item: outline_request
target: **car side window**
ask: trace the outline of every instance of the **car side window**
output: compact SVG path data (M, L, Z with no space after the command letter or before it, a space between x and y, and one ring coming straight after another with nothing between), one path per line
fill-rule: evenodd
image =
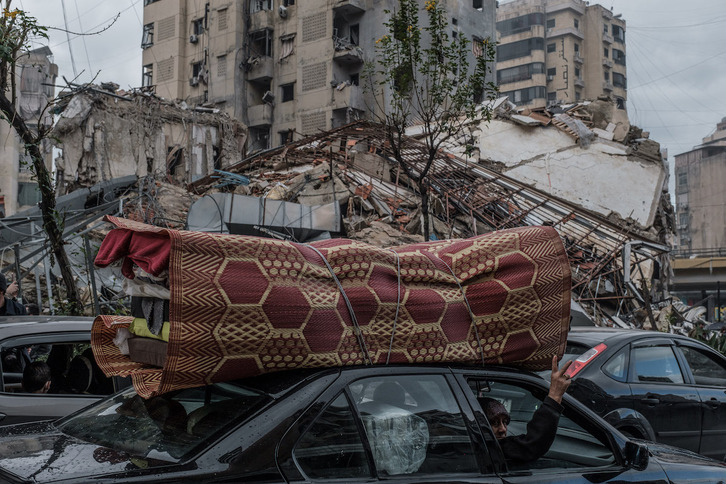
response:
M683 383L684 379L673 350L670 346L651 346L647 347L636 347L631 350L631 358L633 359L634 377L631 378L637 382Z
M17 342L2 347L2 391L12 393L29 393L23 386L23 374L26 368L33 362L43 362L47 364L51 382L47 394L74 394L107 395L114 392L114 385L112 379L105 376L96 363L88 341L75 341L51 342L43 340Z
M511 471L536 470L540 472L559 472L563 469L576 468L600 468L610 466L616 463L615 457L603 432L591 425L576 413L566 407L559 421L554 441L547 452L538 459L530 462L514 464L508 463ZM470 380L469 384L481 403L486 398L494 399L501 403L509 413L510 421L507 427L507 438L527 434L527 425L533 418L538 409L543 405L544 391L540 389L533 390L527 387L507 382L493 381Z
M679 346L682 351L694 377L696 384L703 385L726 386L726 369L723 362L719 361L711 355L690 346Z
M308 430L302 435L293 452L296 461L302 472L311 479L371 479L371 472L362 439L355 421L354 413L345 395L341 393L314 422Z
M614 355L602 366L602 370L605 374L618 381L625 382L627 379L627 353L626 349L623 349Z
M455 397L443 375L411 375L407 376L382 376L358 380L349 387L360 416L373 457L378 477L401 475L416 475L464 473L480 473L474 453L470 436Z

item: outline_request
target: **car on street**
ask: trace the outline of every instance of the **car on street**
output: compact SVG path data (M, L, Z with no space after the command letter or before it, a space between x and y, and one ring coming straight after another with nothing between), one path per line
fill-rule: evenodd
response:
M701 342L685 336L654 331L602 328L589 328L575 327L570 332L563 362L574 359L568 372L572 378L568 393L627 435L684 448L722 461L726 455L726 357Z
M11 482L371 482L381 480L403 483L463 483L646 482L726 482L726 464L684 450L628 438L567 394L563 400L564 410L553 444L544 456L528 464L508 465L479 403L479 398L493 397L507 407L511 416L510 433L521 433L548 392L548 384L536 374L510 368L439 365L373 365L286 371L170 392L143 400L130 387L59 421L30 423L0 428L0 480Z
M61 316L7 316L0 319L0 426L17 423L60 418L97 401L104 396L130 385L130 379L105 377L95 363L90 346L92 318ZM46 361L51 368L54 384L49 393L28 393L23 390L22 377L25 366L35 360Z

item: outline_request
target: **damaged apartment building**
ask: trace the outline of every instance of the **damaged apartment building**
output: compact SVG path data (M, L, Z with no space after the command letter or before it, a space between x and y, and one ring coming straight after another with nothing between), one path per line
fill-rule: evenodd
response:
M70 192L79 187L85 187L130 175L141 177L150 175L177 185L185 185L242 159L247 132L244 126L217 110L197 107L191 109L184 103L174 103L159 98L149 93L116 93L116 85L110 84L106 89L89 85L61 94L59 106L60 116L52 132L63 151L62 158L57 161L57 191L62 194Z
M142 85L154 89L157 95L167 99L180 99L191 105L202 105L218 108L249 126L248 152L254 152L283 145L287 142L335 128L376 113L374 106L385 106L385 101L371 99L363 85L363 65L376 57L376 41L386 33L387 10L393 10L396 2L391 0L246 0L235 2L224 0L163 2L156 0L144 0L143 64ZM495 37L496 0L445 0L453 36L464 36L471 41Z

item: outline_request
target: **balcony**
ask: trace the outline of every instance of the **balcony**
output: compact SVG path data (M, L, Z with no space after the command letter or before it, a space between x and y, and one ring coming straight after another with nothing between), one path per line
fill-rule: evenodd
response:
M608 44L612 44L613 42L613 36L607 33L603 32L603 42Z
M574 81L574 85L577 87L584 88L585 84L583 80L581 79L575 79Z
M612 91L613 89L613 84L609 82L605 81L603 83L603 90L606 91Z
M247 69L247 80L253 82L262 82L271 80L274 76L274 61L272 57L266 56L258 56L256 57L250 57L245 64L245 68Z
M602 63L604 67L608 68L612 68L614 64L613 63L612 61L606 58L603 58L603 62Z
M581 64L585 63L584 62L584 60L582 56L581 56L577 53L575 53L574 56L574 62Z
M362 14L366 11L365 4L363 0L338 0L333 7L334 14L341 14L345 16L348 16L356 14Z
M247 111L248 117L248 122L250 126L268 126L272 124L273 118L273 110L272 105L265 103L259 105L249 106Z
M561 36L570 35L574 36L581 40L584 40L584 34L580 30L573 27L565 27L567 28L555 29L547 29L546 34L548 38L553 38Z
M363 94L363 90L360 86L348 85L346 87L340 90L334 88L334 109L346 108L349 107L358 110L365 111L366 107Z
M364 62L364 55L363 51L359 46L352 43L346 38L333 37L334 46L335 52L333 58L334 62L344 66L357 65L362 65Z

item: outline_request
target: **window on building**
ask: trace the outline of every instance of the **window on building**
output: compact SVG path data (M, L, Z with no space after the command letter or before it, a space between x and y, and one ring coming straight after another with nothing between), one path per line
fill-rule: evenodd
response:
M539 25L544 25L544 14L539 12L535 13L532 13L510 19L500 21L496 23L496 30L503 36L507 36L531 30L532 26Z
M40 191L37 183L18 182L18 196L17 201L18 205L23 206L33 206L37 205L40 201Z
M555 102L556 100L556 92L548 92L547 95L547 101L550 102Z
M687 186L688 182L687 171L683 170L678 172L678 187Z
M623 51L617 49L613 49L612 52L613 61L617 64L622 65L626 65L626 61L625 54Z
M554 77L556 74L556 68L548 68L547 71L547 76L550 77Z
M154 23L151 23L144 25L143 30L141 48L145 49L153 45L154 41Z
M456 30L452 30L452 39L456 39L458 36L458 32Z
M287 7L295 5L295 0L283 0L283 4L286 8Z
M294 51L296 33L292 33L294 34L289 34L285 35L280 38L281 42L281 50L280 59L281 61L292 54Z
M259 126L255 127L249 127L249 151L252 152L268 149L269 147L270 130L269 126Z
M623 109L623 111L626 107L626 102L624 98L620 97L616 97L615 99L616 103L616 107L619 109Z
M547 94L546 89L542 86L534 86L531 87L513 91L503 92L502 95L506 95L509 99L511 101L518 105L528 104L529 103L536 99L545 99Z
M149 87L153 85L153 64L148 64L143 66L142 77L142 87Z
M472 0L472 6L474 9L481 10L483 9L483 0Z
M458 25L458 19L456 18L452 18L451 22L453 26L454 25Z
M360 28L359 24L353 24L349 26L350 42L353 46L354 45L358 46L360 41Z
M579 29L579 20L575 18L573 24L575 29Z
M204 62L202 61L197 61L199 62L194 62L192 65L192 77L196 77L199 78L201 73L202 75L204 71Z
M204 18L200 18L192 21L192 34L197 36L203 34L204 32Z
M253 56L272 56L273 31L269 29L262 29L264 30L257 31L250 34L250 46Z
M547 44L547 53L552 53L556 51L556 43L551 43Z
M294 99L294 95L295 83L290 83L288 84L280 85L281 89L281 102L283 103L295 100Z
M544 38L532 38L497 46L497 60L500 61L508 60L532 55L532 52L536 50L544 50Z
M605 34L609 33L609 29L608 24L604 24L603 27L603 31Z
M603 53L605 59L609 58L609 50L608 48L604 48Z
M581 72L580 68L575 67L574 71L576 80L577 79L581 79Z
M611 81L610 80L610 73L607 71L605 71L604 74L604 80L607 82Z
M253 13L261 11L270 10L272 9L272 0L250 0L250 11Z
M625 32L623 28L617 25L613 25L612 28L612 33L615 40L621 43L625 43Z
M619 87L624 89L628 88L627 87L626 77L622 74L615 72L614 71L612 76L613 80L613 84L615 87Z
M353 73L355 74L351 74L350 79L351 85L359 86L359 73Z
M281 146L293 141L293 130L289 129L291 130L278 131L279 137L279 142L280 146Z
M144 6L146 6L156 2L160 0L144 0Z
M580 45L576 43L574 45L574 52L579 55L580 49Z
M540 74L544 73L544 63L533 63L504 69L497 71L497 82L499 85L509 83L527 80L531 79L533 74Z
M547 29L551 29L555 27L556 24L555 19L548 19L546 22L546 27Z
M575 94L575 99L576 101L580 101L581 99L581 93L580 91L576 91Z

